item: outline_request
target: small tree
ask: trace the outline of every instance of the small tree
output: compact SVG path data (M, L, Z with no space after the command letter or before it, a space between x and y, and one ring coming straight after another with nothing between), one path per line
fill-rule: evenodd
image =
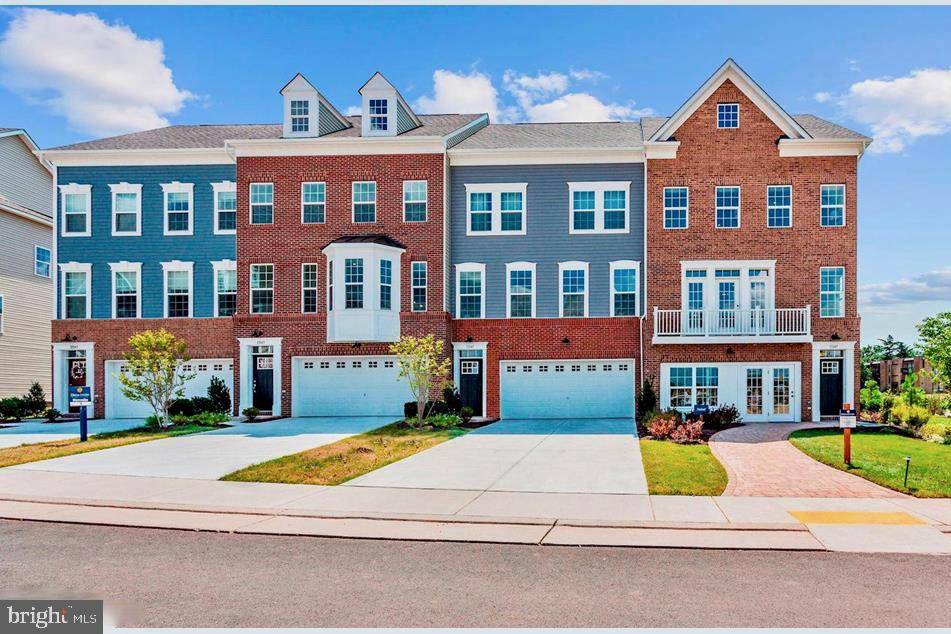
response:
M637 416L639 420L643 420L651 413L657 409L657 398L654 386L653 377L643 379L641 390L637 393L636 404Z
M212 376L207 391L207 397L212 401L213 412L231 413L231 398L230 391L225 382L225 381L216 376Z
M872 412L877 412L881 410L884 403L884 395L880 389L878 382L874 380L867 380L860 392L860 401L862 409Z
M928 361L931 367L931 372L934 382L946 387L951 385L951 311L946 311L925 319L917 326L921 343L923 348L923 355Z
M917 386L917 382L918 378L916 372L911 372L906 375L901 386L901 389L898 400L908 406L920 406L924 404L925 397L925 393L922 388Z
M390 350L397 358L400 378L405 378L417 403L416 418L414 422L406 421L418 427L422 426L428 413L426 406L433 388L442 387L448 383L447 378L452 361L444 356L444 343L430 334L423 337L403 336L398 342L391 345Z
M37 416L43 413L47 407L47 400L43 388L39 382L33 382L28 391L21 399L23 406L23 415L30 416Z
M187 343L163 328L155 331L149 330L134 334L129 340L130 352L125 354L124 370L117 375L123 395L132 400L148 402L152 408L159 426L163 428L171 425L168 412L173 401L183 396L185 383L196 375L184 373L181 369L181 364L190 360L187 354Z

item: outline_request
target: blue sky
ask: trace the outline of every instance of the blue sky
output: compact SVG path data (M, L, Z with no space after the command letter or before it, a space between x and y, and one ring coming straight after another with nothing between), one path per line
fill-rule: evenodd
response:
M0 126L26 127L42 148L163 123L275 122L280 114L279 88L300 70L342 111L358 103L356 91L375 70L381 70L418 109L492 110L497 119L628 118L647 112L670 114L730 55L790 112L817 114L881 139L859 164L860 284L863 288L863 339L893 334L909 341L915 338L914 324L927 314L951 309L951 220L947 201L951 199L951 7L227 7L105 7L57 7L29 18L17 8L0 9ZM91 13L99 18L75 22L76 13Z

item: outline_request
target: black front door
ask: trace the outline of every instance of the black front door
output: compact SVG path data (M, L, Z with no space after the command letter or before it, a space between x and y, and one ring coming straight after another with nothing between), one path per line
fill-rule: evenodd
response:
M256 355L254 359L253 384L253 406L262 411L271 411L273 407L273 364L274 360L273 355Z
M474 416L483 416L483 411L482 405L483 397L483 363L482 359L462 359L460 362L460 394L463 405L472 408Z
M86 386L86 358L71 357L67 359L68 382L68 386ZM71 413L80 413L80 406L69 406L67 410Z
M843 359L820 359L820 414L824 416L837 416L842 405L843 393Z

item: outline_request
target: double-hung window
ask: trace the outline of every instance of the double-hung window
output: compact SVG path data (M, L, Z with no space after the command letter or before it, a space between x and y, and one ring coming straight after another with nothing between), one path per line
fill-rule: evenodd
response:
M403 181L403 214L405 222L423 222L427 220L427 212L428 182L424 180Z
M164 235L193 235L193 195L194 185L190 183L171 182L161 185L164 197Z
M274 211L274 187L273 183L251 183L249 193L250 215L250 224L272 224Z
M695 403L716 406L718 402L718 367L696 367L696 382Z
M614 317L629 316L636 316L639 312L639 304L638 279L639 263L631 260L624 260L611 262L609 268L611 279L611 290L610 294L611 308L610 314Z
M269 314L274 312L274 269L273 264L252 264L250 270L250 305L252 314Z
M193 262L172 261L162 263L164 279L164 316L168 318L185 317L192 317L193 293Z
M297 133L309 131L309 100L290 100L291 131Z
M369 99L368 107L370 119L370 131L388 131L388 100L384 98L380 99Z
M91 315L90 284L91 274L91 264L65 263L60 266L63 278L63 291L61 311L64 319L89 319Z
M464 263L456 265L457 307L456 305L457 317L461 319L484 318L484 293L485 265L480 263Z
M346 258L344 261L345 309L362 309L364 305L364 260L361 258Z
M844 279L845 269L841 267L821 267L820 272L820 317L844 317Z
M526 201L527 183L496 184L466 184L467 214L467 235L524 235L526 231Z
M687 187L665 187L663 191L664 201L664 229L684 229L688 227L689 207L689 191Z
M380 306L380 310L392 310L392 280L393 282L392 260L382 259L380 262L380 276L379 280Z
M535 280L536 264L531 262L506 263L507 287L507 317L512 318L528 318L535 317L536 312L535 289Z
M717 186L715 193L715 205L716 228L740 228L740 187L734 186Z
M113 293L112 302L112 318L119 319L137 318L141 317L141 263L118 262L120 263L110 263Z
M48 248L36 245L34 251L34 274L41 277L50 278L51 276L51 252Z
M218 317L230 317L236 313L237 305L237 277L236 262L232 260L212 261L214 276L215 289L214 306L214 315Z
M560 317L588 317L588 263L573 261L559 263Z
M317 302L318 296L318 265L314 263L306 263L302 264L301 275L302 303L301 307L302 313L316 313L318 310Z
M739 103L721 103L717 105L717 128L724 129L731 129L739 127Z
M354 223L374 223L376 219L377 185L375 181L359 181L352 183L352 219Z
M594 233L629 233L629 201L630 181L618 182L568 182L570 208L569 233L575 234Z
M141 198L142 184L132 184L124 183L110 184L112 208L112 224L111 235L116 236L141 236Z
M72 183L60 186L61 200L61 206L63 215L62 236L91 236L90 214L91 210L91 185Z
M412 312L425 312L427 309L427 300L428 268L427 262L421 261L415 261L411 265Z
M302 224L325 223L326 186L325 182L303 182L301 188Z
M212 183L214 202L214 234L221 235L235 234L237 222L236 189L236 183L228 181Z
M791 209L792 187L788 185L767 186L767 226L771 228L787 228L792 226Z
M670 368L670 406L676 408L691 408L696 404L706 404L715 407L718 403L719 372L717 367L702 366L704 367L679 366Z
M821 226L826 227L833 227L844 226L845 222L845 185L832 184L834 185L822 185L820 194L821 202L821 207L820 211L821 219Z

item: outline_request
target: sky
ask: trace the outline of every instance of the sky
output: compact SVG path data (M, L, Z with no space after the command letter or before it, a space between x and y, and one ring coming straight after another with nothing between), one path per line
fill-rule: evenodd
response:
M272 123L280 120L280 87L300 70L343 112L359 104L357 89L379 69L419 112L488 112L494 121L613 120L671 114L728 57L733 57L788 113L813 113L876 138L859 165L859 280L863 343L891 334L910 343L916 339L915 324L928 315L951 308L951 37L951 7L504 7L174 7L59 7L40 9L0 7L0 127L25 127L42 148L176 123Z

